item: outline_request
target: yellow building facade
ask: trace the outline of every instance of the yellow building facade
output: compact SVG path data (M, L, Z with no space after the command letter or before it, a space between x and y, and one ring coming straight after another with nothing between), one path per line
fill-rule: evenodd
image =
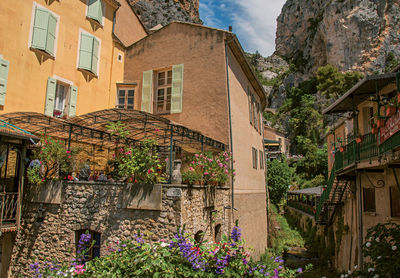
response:
M124 59L125 49L122 42L113 32L117 21L123 23L124 19L119 20L116 16L120 3L114 0L67 0L59 1L47 0L23 1L1 0L0 5L1 16L0 21L0 105L1 113L18 112L37 112L56 117L69 117L116 106L117 83L123 81ZM136 23L135 30L131 30L131 37L138 39L144 37L146 33L142 25ZM131 20L139 21L134 13L129 9ZM121 13L126 16L127 11Z

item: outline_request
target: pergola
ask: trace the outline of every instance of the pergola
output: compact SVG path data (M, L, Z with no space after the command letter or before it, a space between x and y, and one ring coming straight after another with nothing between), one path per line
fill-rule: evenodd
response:
M139 111L115 108L96 111L67 119L63 119L51 117L35 112L16 112L0 115L0 119L4 120L25 130L35 135L44 133L49 136L58 138L64 140L69 148L71 144L75 142L98 146L109 149L114 149L117 144L124 145L133 145L146 139L152 139L156 140L160 153L168 153L171 158L174 150L180 149L190 153L205 151L222 151L228 148L225 144L204 135L198 132L172 122L165 118L151 114ZM124 124L129 134L126 138L122 138L116 134L109 132L106 127L111 122L120 122ZM172 171L172 159L170 159L169 169Z

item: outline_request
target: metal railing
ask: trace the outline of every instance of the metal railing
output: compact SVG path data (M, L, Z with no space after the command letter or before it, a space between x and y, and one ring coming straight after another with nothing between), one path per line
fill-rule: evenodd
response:
M13 192L9 193L8 192L6 193L0 193L1 208L0 221L0 227L16 225L17 216L18 198L18 193Z
M322 193L320 201L317 207L315 216L317 220L321 213L324 204L329 198L336 177L336 173L341 170L349 166L354 165L357 163L379 157L390 151L394 150L395 148L400 147L400 132L397 132L383 143L378 146L377 141L377 135L372 134L370 133L363 136L362 141L363 142L357 143L354 137L348 138L350 140L345 147L343 152L335 152L334 162L327 184L326 190Z

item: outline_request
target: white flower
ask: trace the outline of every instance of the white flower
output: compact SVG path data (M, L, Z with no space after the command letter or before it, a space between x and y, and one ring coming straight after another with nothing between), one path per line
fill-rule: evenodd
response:
M349 269L348 272L349 276L351 273L351 271Z
M380 242L380 240L378 236L375 240L377 241L375 242Z
M170 245L169 244L165 242L163 242L159 245L162 247L166 247Z
M397 246L392 246L392 250L394 251L397 250Z
M341 278L344 278L344 274L341 274Z
M70 273L74 272L75 268L74 267L70 267L72 268L69 270Z
M368 268L368 272L374 272L375 269L373 268Z
M379 276L380 275L376 274L372 277L374 278L378 278Z
M378 256L377 259L381 259L382 257L383 256Z
M344 276L345 278L349 276L347 275L346 273Z
M372 245L370 244L372 243L368 242L366 243L366 247L370 247Z
M354 269L357 269L358 267L358 265L356 265L355 264Z

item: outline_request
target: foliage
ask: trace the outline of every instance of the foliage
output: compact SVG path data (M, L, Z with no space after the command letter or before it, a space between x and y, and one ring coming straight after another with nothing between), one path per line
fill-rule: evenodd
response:
M312 143L310 139L301 136L297 137L297 141L299 149L303 150L304 154L304 158L299 160L295 163L296 171L300 178L304 180L311 181L307 187L311 187L318 186L324 184L323 178L326 178L326 169L328 161L327 149L327 145L325 143L321 149L314 143Z
M368 229L366 236L367 240L363 245L362 249L363 255L367 260L362 269L357 269L354 271L349 270L348 274L352 274L348 277L398 277L400 270L400 225L393 223L381 223Z
M43 134L40 139L39 147L34 150L33 159L27 171L27 177L29 182L35 184L40 184L51 179L62 179L67 177L69 173L78 168L77 156L81 150L77 148L71 148L71 150L66 149L64 142Z
M164 166L159 157L156 147L156 141L151 139L147 139L132 147L124 147L119 149L119 153L114 157L115 161L114 165L116 165L120 176L126 177L128 181L132 181L136 183L147 184L153 184L165 181L163 170Z
M58 264L40 266L36 263L30 266L35 277L42 277L43 273L46 277L59 277L65 273L67 278L72 276L87 277L167 277L218 277L222 276L227 277L296 277L302 273L302 269L289 269L283 266L283 261L280 257L272 259L266 264L256 262L251 259L249 254L244 247L244 242L241 238L241 232L239 226L234 226L229 238L225 234L221 242L207 242L197 243L185 233L183 229L179 229L171 241L162 240L158 242L150 242L142 233L138 232L132 241L116 242L108 244L108 254L102 257L93 259L84 265L66 262Z
M279 214L275 205L271 204L270 218L271 220L269 224L270 226L269 245L271 249L273 255L279 255L286 251L291 247L304 247L304 241L297 229L292 229L289 225L285 217ZM269 255L266 257L270 257Z
M291 183L293 176L293 169L287 164L286 160L281 161L277 159L267 162L268 171L267 174L267 178L269 194L271 202L277 205L279 204L286 194Z
M385 60L385 72L388 72L396 67L400 62L396 57L394 53L393 52L389 52L386 57Z
M129 135L129 131L126 130L126 128L125 124L124 124L119 121L117 122L108 122L107 126L106 124L106 128L110 133L111 135L115 135L115 134L121 137L121 138L125 138Z
M317 72L317 80L318 82L317 89L322 92L320 93L325 96L329 99L333 98L335 99L341 96L358 82L362 78L362 74L356 71L343 73L333 66L329 64L319 68Z
M217 154L214 154L211 152L200 153L196 154L192 157L188 157L187 160L189 166L188 170L183 172L182 175L183 180L191 184L197 181L203 182L204 184L208 184L212 182L223 184L227 182L228 178L235 175L234 169L231 169L230 166L232 159L232 154L228 152L224 151Z

